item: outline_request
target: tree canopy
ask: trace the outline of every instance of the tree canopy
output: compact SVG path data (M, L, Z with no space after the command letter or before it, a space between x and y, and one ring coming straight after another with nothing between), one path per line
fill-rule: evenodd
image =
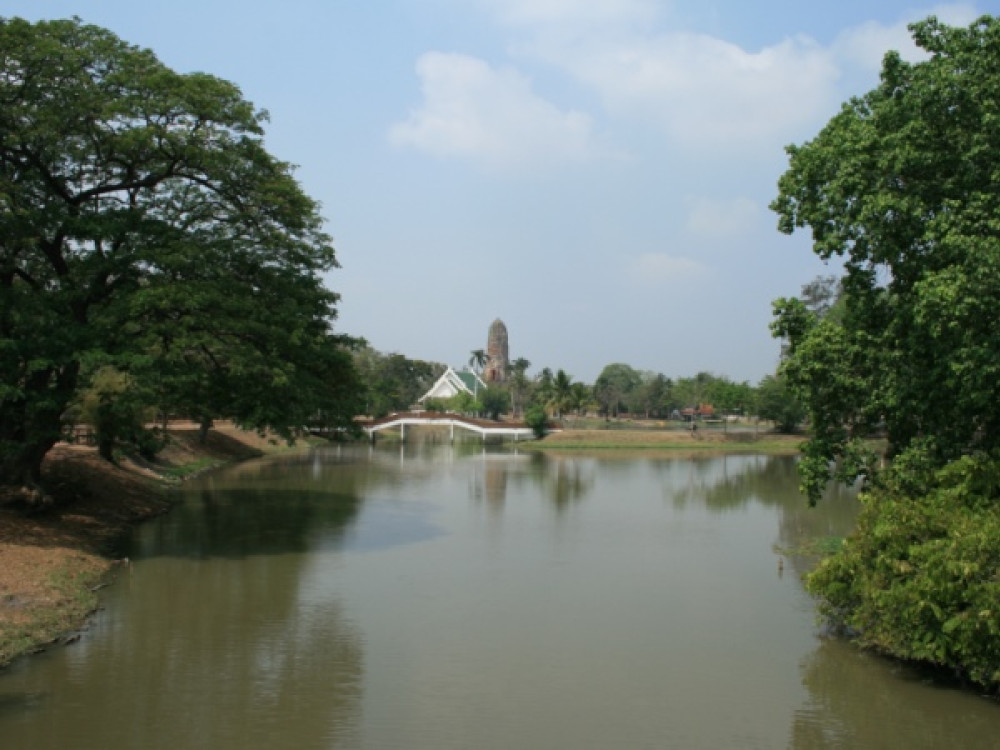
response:
M800 299L777 300L774 332L790 342L782 372L806 404L814 431L800 464L804 488L815 503L830 476L871 478L855 533L807 579L825 614L861 642L896 657L928 663L1000 692L1000 610L996 607L1000 558L1000 219L1000 20L985 16L966 28L950 28L932 18L910 26L915 40L929 57L909 64L892 52L885 58L879 87L845 105L813 142L789 149L790 163L774 205L783 232L809 226L818 256L843 258L845 273L835 314L820 315ZM878 473L863 439L877 431L887 434L892 462Z
M0 483L36 484L43 455L59 437L64 413L78 386L82 369L97 371L106 363L145 381L164 407L182 411L203 409L253 427L286 431L319 414L332 423L347 424L355 409L356 383L347 338L332 331L337 295L324 287L320 275L338 265L317 206L299 187L289 165L274 158L263 148L264 113L245 100L235 85L203 73L180 75L160 63L152 52L131 46L106 30L74 20L31 23L18 19L0 19Z
M893 455L919 441L942 464L972 450L994 450L1000 441L1000 318L995 314L1000 297L1000 205L996 156L1000 147L1000 21L985 16L967 28L950 28L931 18L910 27L915 41L929 57L913 64L890 52L884 60L879 87L847 103L812 142L788 148L790 162L773 205L784 233L806 226L812 230L814 252L823 259L843 258L843 308L837 316L821 318L796 299L777 300L774 332L788 339L791 351L783 371L808 408L814 431L803 462L804 487L814 501L830 474L831 460L838 459L842 478L871 474L871 458L860 441L878 427L886 430Z

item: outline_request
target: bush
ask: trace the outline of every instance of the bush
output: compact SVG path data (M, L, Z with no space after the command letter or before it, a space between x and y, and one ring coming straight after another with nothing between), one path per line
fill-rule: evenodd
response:
M548 419L546 412L541 407L535 406L530 408L525 412L524 419L525 424L532 429L536 438L540 439L544 437L547 431Z
M939 470L929 469L930 461L919 447L900 457L876 488L862 498L864 505L856 530L835 555L824 561L808 579L808 589L820 598L821 613L852 635L861 644L897 658L919 661L943 668L996 694L1000 689L1000 461L989 456L964 457Z
M438 398L429 398L424 402L423 407L425 411L442 413L448 410L448 405L447 400Z

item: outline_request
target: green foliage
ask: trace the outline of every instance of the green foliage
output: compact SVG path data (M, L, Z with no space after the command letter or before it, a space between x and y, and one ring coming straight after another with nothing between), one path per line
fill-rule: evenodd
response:
M480 392L479 397L482 412L489 418L493 420L498 420L501 414L506 413L510 408L511 401L509 392L501 387L491 386Z
M547 434L548 417L544 409L538 406L533 406L526 410L524 417L524 421L527 426L531 428L536 438L541 439Z
M995 154L1000 150L1000 130L996 126L1000 102L1000 20L986 16L965 29L947 27L932 19L911 26L915 41L930 55L926 61L909 64L893 53L885 58L880 87L846 104L812 142L789 148L790 166L779 182L779 197L773 202L782 232L811 228L815 253L824 259L844 257L843 302L838 314L821 317L797 300L778 300L774 332L790 342L784 373L807 407L814 431L803 467L805 488L814 501L835 465L846 478L851 472L870 475L871 462L858 442L877 428L887 431L891 455L902 451L920 435L932 438L928 448L939 466L972 450L991 450L1000 445L1000 322L995 313L1000 299L1000 192L996 188Z
M166 445L163 436L144 426L154 417L153 410L148 406L149 394L142 391L131 376L111 366L104 366L94 372L87 387L79 392L72 411L76 419L93 427L100 455L107 460L112 461L115 449L120 446L137 450L145 459L152 459Z
M800 464L804 488L813 503L830 477L847 480L862 476L871 483L856 533L809 578L810 590L821 598L823 612L869 646L889 654L946 668L992 691L1000 691L1000 369L1000 192L997 188L996 155L1000 150L1000 20L985 16L967 28L949 28L932 19L910 26L915 40L930 57L912 65L893 53L885 57L880 87L845 105L813 142L789 149L790 163L772 207L779 213L779 229L811 228L815 253L824 259L843 256L845 273L835 313L823 315L800 300L777 300L773 332L789 341L789 355L781 370L807 407L814 431ZM893 466L880 474L862 439L876 428L886 431Z
M613 363L604 367L594 384L594 395L600 406L603 413L609 417L616 416L621 412L629 410L636 393L642 384L642 375L629 365L621 363Z
M390 413L408 410L430 387L446 368L442 364L410 359L399 353L383 354L365 346L354 353L354 364L362 381L365 403L364 412L375 417L380 417Z
M647 417L667 417L671 409L672 381L661 373L648 373L642 373L642 381L632 398L632 407L635 411L643 413Z
M790 390L784 375L779 374L775 376L767 376L759 383L757 391L757 413L759 417L773 421L780 432L793 433L805 417L805 409L795 396Z
M430 412L438 412L442 413L448 410L449 406L447 399L434 398L430 398L423 402L423 409Z
M483 411L483 404L473 395L463 391L450 398L447 402L447 410L461 414L470 415L477 415Z
M520 357L509 364L509 376L507 385L511 396L512 408L515 416L523 410L525 401L531 390L531 384L526 375L527 371L531 364L526 358Z
M175 412L232 417L242 425L288 433L317 414L327 423L351 426L357 386L348 349L353 342L332 332L337 295L323 287L322 275L337 265L316 204L301 191L288 165L273 158L262 145L265 114L243 99L237 86L202 73L180 75L161 64L151 52L130 46L110 32L75 21L0 20L0 482L37 484L43 455L59 437L62 417L76 390L84 359L109 361L155 395L157 405Z
M942 469L936 469L933 454L920 445L903 454L866 497L857 528L835 556L824 561L808 580L809 590L820 598L822 613L856 635L861 643L902 659L917 660L946 668L995 693L1000 691L1000 465L999 459L980 454L959 459Z

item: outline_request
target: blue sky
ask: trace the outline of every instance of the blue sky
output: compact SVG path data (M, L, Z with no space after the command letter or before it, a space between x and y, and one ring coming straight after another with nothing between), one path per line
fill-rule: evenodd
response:
M931 14L956 25L1000 11L999 0L930 5L898 0L811 3L795 0L671 2L664 0L245 0L101 1L4 0L0 14L35 19L77 16L150 49L179 72L205 71L237 83L248 99L271 113L266 144L277 157L298 165L297 175L307 193L320 201L342 265L327 281L341 296L338 330L366 338L378 350L463 366L472 349L485 348L488 325L499 316L508 325L511 354L591 383L607 363L618 362L680 378L705 371L755 383L777 365L778 345L768 333L771 299L792 294L818 274L836 272L810 254L808 234L780 235L768 206L786 162L783 146L812 138L846 99L876 85L880 58L889 47L914 57L905 24Z

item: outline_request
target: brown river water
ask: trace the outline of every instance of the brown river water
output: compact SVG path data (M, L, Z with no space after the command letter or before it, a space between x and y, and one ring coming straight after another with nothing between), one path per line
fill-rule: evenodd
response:
M172 513L138 529L122 550L134 563L104 595L103 608L78 643L19 661L0 675L0 748L7 750L363 749L448 750L509 749L736 748L995 748L1000 746L1000 704L934 681L926 675L860 651L822 632L800 578L809 562L784 553L850 531L858 505L852 492L835 490L814 510L797 494L794 457L540 456L478 446L418 444L325 449L246 463L187 482Z

